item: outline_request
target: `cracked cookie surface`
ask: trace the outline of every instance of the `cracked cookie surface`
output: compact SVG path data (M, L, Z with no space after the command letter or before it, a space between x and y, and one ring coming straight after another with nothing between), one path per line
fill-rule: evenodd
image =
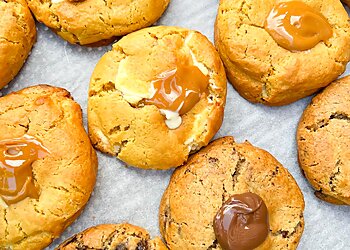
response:
M95 147L103 152L116 156L129 165L147 169L166 169L178 166L187 160L189 154L195 152L207 144L221 126L226 98L226 81L225 72L221 61L214 47L207 38L198 32L176 27L159 26L145 29L133 33L126 36L114 45L112 51L105 54L97 65L92 76L90 84L88 106L88 119L89 135ZM185 57L193 57L203 74L209 77L208 94L204 97L188 112L182 116L182 124L176 129L169 129L165 122L165 117L155 105L144 105L143 100L148 96L152 81L159 74L175 67L177 61Z
M27 0L29 6L38 21L42 22L64 39L73 44L88 45L101 45L112 42L114 37L121 36L142 28L149 26L158 20L168 6L170 0L82 0L78 1L60 0Z
M0 98L0 140L16 138L26 135L34 136L40 140L50 153L43 158L36 161L32 164L33 177L35 182L40 188L39 200L27 198L15 204L8 206L0 199L0 249L27 250L32 250L42 249L48 245L61 234L64 229L68 226L78 217L89 198L95 184L97 168L97 161L96 154L82 125L82 114L80 106L74 101L66 90L45 85L33 86Z
M167 248L161 240L160 238L151 239L149 234L145 229L129 224L103 224L87 229L82 232L75 235L70 238L57 247L56 250L92 249L115 250L166 250Z
M347 63L350 59L350 30L349 17L342 4L336 0L318 0L302 1L324 15L332 27L333 36L325 42L321 42L311 49L294 53L279 46L267 32L264 28L264 22L274 5L282 1L268 0L240 0L236 1L230 0L221 0L215 27L215 42L227 70L228 77L231 83L240 94L249 101L271 105L285 105L314 93L321 88L326 86L344 72Z
M224 203L231 195L249 192L258 194L266 204L269 216L270 231L264 243L255 249L296 249L302 234L304 226L303 212L304 208L303 196L296 182L286 169L269 153L253 146L247 142L241 144L235 143L233 137L224 137L213 142L196 154L192 156L185 165L175 170L161 201L159 217L160 230L167 245L171 249L222 249L215 237L213 226L214 217Z
M25 0L0 0L0 89L6 85L15 77L22 67L29 54L36 39L36 32L35 23Z
M346 77L336 81L329 86L321 93L317 95L306 109L300 121L298 129L297 137L300 165L306 177L315 189L315 195L319 198L332 203L342 205L350 205L350 105L350 77Z

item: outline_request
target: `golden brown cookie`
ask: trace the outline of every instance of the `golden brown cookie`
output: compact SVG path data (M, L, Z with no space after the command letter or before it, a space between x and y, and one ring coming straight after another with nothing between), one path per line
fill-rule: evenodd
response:
M45 85L41 85L21 90L0 98L0 230L0 249L27 250L32 250L42 249L47 246L56 238L78 217L88 200L95 184L97 168L97 157L82 124L82 114L80 106L74 101L66 90Z
M7 1L0 1L0 89L6 85L15 77L22 67L29 54L36 39L36 30L35 23L25 0L9 0Z
M71 237L55 249L58 250L67 250L90 249L103 249L110 250L114 249L129 250L166 250L167 248L161 240L160 238L151 239L150 236L146 230L142 228L128 224L103 224L105 225L100 225L87 229L84 231Z
M286 169L269 153L253 146L247 142L241 144L235 143L233 137L224 137L213 142L196 154L192 156L185 165L175 170L168 187L163 196L160 207L159 222L161 233L169 249L222 249L216 238L213 226L214 218L221 208L232 196L250 192L260 196L266 205L268 211L269 231L266 240L255 249L296 249L302 234L304 226L304 220L303 216L304 204L303 196L296 182ZM236 227L236 231L243 242L248 240L244 238L248 235L243 232L239 233ZM257 216L254 220L261 217ZM234 234L229 237L234 237Z
M97 65L91 78L88 105L88 117L89 135L95 147L103 152L113 155L130 165L147 169L166 169L180 165L187 159L189 154L194 152L206 145L219 129L222 123L224 107L226 99L226 78L222 63L214 47L207 38L198 32L181 28L160 26L145 29L133 33L126 36L114 45L112 51L105 54ZM186 106L185 110L173 111L180 107ZM179 105L182 99L186 101L184 106ZM165 99L170 102L165 104Z
M96 46L105 45L112 42L115 37L124 35L134 31L151 25L158 20L168 6L170 0L81 0L77 1L67 0L53 0L49 1L35 0L27 0L29 6L38 21L43 23L53 30L64 39L73 44L88 45Z
M300 121L298 129L297 137L300 165L307 178L316 191L315 193L317 197L331 203L342 205L343 204L350 205L350 105L350 77L349 76L334 82L321 93L317 95L306 109Z
M346 64L350 59L350 30L349 17L342 4L337 0L318 0L302 1L301 3L307 5L315 13L307 16L306 20L313 20L315 15L321 16L316 20L322 23L322 18L327 24L321 24L322 29L316 30L320 25L315 21L315 25L310 21L309 27L301 32L320 38L316 45L307 50L299 51L293 51L283 48L268 32L266 28L266 22L271 13L272 9L284 2L273 0L221 0L215 27L215 42L226 68L229 80L241 96L252 102L262 103L268 105L285 105L314 93L321 88L326 86L344 72ZM323 32L329 23L331 30L331 36L318 37L320 32ZM291 18L291 22L299 19ZM312 37L306 37L307 42ZM297 20L295 26L299 25Z

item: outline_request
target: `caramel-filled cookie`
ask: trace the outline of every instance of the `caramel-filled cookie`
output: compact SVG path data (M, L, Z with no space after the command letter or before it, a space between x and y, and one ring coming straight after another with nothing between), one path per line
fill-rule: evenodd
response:
M215 43L226 68L229 80L241 96L252 102L261 103L272 106L289 104L314 93L329 84L344 72L347 63L350 59L350 29L349 16L339 0L288 1L263 0L221 0L215 27Z
M166 169L179 166L186 161L189 155L207 144L221 126L226 98L226 81L225 72L221 61L214 47L207 38L198 32L181 28L160 26L145 29L129 34L116 43L111 51L105 54L98 63L91 78L88 105L88 120L89 134L94 146L103 152L116 156L129 165L147 169Z
M300 121L298 129L297 138L300 165L306 177L315 189L315 195L319 198L328 202L340 205L350 205L350 105L350 77L348 76L334 82L314 98L311 103L306 109Z
M50 1L34 0L27 0L29 6L37 20L43 23L64 39L73 44L87 45L92 46L102 46L111 43L115 38L151 25L159 19L167 7L170 0L75 0L54 0Z
M151 239L149 233L144 229L133 225L127 224L103 224L88 229L71 237L55 249L58 250L69 250L92 249L105 249L138 250L166 250L167 248L161 240L160 238Z
M56 238L78 217L88 200L95 184L97 168L97 157L82 124L82 114L80 106L74 101L66 90L45 85L31 87L12 93L0 98L0 237L0 249L27 250L36 250L45 248Z
M302 234L304 226L304 220L303 216L304 204L303 196L296 182L287 170L269 153L253 146L247 142L241 144L235 143L233 137L224 137L213 142L190 158L186 164L176 169L164 194L160 205L159 224L161 233L169 249L266 249L296 249Z
M19 72L28 56L36 39L36 30L35 23L25 0L9 0L7 1L0 1L0 89L7 85L17 74Z

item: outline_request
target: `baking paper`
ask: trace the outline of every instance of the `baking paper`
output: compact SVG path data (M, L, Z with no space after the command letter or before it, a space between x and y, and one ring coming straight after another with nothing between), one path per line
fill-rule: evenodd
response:
M216 137L231 135L239 142L246 140L270 152L288 169L297 181L304 195L306 204L305 215L305 230L298 249L350 249L350 207L331 205L316 198L311 187L301 173L297 159L296 136L296 128L301 115L304 109L310 101L310 97L304 99L287 106L273 108L250 103L241 97L229 84L224 123ZM172 171L148 171L127 167L121 162L114 158L98 153L99 159L99 172L96 186L92 196L83 213L48 249L52 249L68 237L89 227L103 223L115 223L128 222L145 228L154 236L159 236L158 221L158 209L161 197L168 183ZM71 92L74 98L82 107L84 114L84 123L86 127L86 114L89 79L96 63L105 52L110 50L111 46L99 48L87 48L68 44L43 25L38 24L38 40L25 66L15 80L6 88L1 91L1 96L28 86L44 83L59 86L65 88ZM180 26L200 31L213 41L213 28L219 1L209 0L172 0L168 10L157 24Z

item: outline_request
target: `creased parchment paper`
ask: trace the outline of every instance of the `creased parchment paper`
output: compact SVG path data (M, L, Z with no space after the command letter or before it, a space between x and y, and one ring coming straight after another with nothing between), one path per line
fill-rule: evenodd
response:
M295 134L299 119L304 109L310 101L310 97L287 106L274 108L251 104L239 96L232 86L228 84L228 96L224 124L216 137L232 135L240 142L246 140L270 152L290 171L297 181L304 194L306 204L305 215L305 230L298 249L350 249L350 207L330 205L317 199L313 194L313 190L301 174L298 164ZM145 228L154 236L159 235L158 222L158 208L161 197L168 183L172 171L145 171L132 168L126 168L123 163L115 159L99 153L99 171L96 187L91 199L82 215L48 249L52 249L71 235L91 226L103 223L113 223L128 222ZM1 91L2 95L36 84L45 83L62 87L70 91L75 99L82 107L84 114L84 121L86 126L86 114L89 79L96 63L103 54L111 48L110 46L99 48L87 48L70 45L58 37L44 25L38 24L38 40L25 66L16 79L6 88ZM200 31L213 41L213 28L219 1L207 0L172 0L168 9L158 24L182 26ZM350 72L349 68L345 75Z

